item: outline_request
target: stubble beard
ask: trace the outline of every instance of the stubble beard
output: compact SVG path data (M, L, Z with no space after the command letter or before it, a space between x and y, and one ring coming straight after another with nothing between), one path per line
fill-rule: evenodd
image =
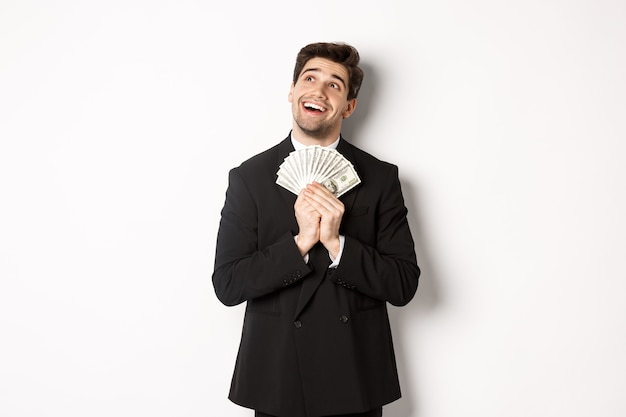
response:
M324 125L319 125L315 128L311 127L307 127L300 123L296 118L296 123L302 132L311 137L318 139L323 139L327 136L330 131L329 127Z
M296 113L294 116L294 120L296 124L302 132L311 137L318 139L326 139L331 132L333 128L332 124L327 121L317 121L305 120L305 118L301 116Z

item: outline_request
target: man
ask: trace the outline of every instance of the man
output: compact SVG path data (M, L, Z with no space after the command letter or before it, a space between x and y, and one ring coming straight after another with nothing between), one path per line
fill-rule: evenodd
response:
M386 303L398 306L406 305L417 291L419 271L396 166L379 160L350 144L341 135L342 122L355 111L363 73L358 66L359 54L352 46L336 43L316 43L305 46L298 54L288 98L292 106L293 126L289 136L275 146L249 159L231 171L218 234L213 282L218 300L229 306L247 302L241 341L229 396L234 403L253 409L258 417L382 416L382 406L400 398L400 391ZM320 183L308 184L297 196L276 183L278 167L293 150L313 145L333 148L352 163L362 182L338 198Z

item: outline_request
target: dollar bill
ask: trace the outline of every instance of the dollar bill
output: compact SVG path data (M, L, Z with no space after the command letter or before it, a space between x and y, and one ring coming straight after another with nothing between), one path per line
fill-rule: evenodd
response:
M360 184L361 180L352 164L336 150L319 146L310 146L290 153L279 167L276 183L297 195L306 185L312 182L317 182L323 185L338 197Z
M324 186L335 195L339 197L356 186L360 183L360 179L358 175L351 164L341 167L328 177L320 182Z

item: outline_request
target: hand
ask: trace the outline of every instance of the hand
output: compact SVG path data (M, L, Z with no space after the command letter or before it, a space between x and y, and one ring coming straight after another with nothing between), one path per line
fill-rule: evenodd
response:
M303 188L298 196L294 205L294 210L299 229L296 242L299 250L302 256L305 256L309 251L320 239L320 230L321 214L306 200L305 191Z
M338 255L340 249L339 230L345 209L344 204L334 195L321 184L315 182L307 185L305 189L301 192L299 197L303 196L303 202L316 211L320 217L319 224L319 240L331 254L334 257Z

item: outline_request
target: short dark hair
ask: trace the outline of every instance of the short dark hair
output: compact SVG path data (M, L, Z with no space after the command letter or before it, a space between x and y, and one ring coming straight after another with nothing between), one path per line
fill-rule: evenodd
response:
M340 64L345 67L349 75L348 86L348 101L357 97L364 75L363 71L358 65L360 58L358 51L353 47L344 43L327 43L321 42L319 43L313 43L306 46L301 49L297 56L293 76L293 83L296 83L305 64L312 58L324 58Z

